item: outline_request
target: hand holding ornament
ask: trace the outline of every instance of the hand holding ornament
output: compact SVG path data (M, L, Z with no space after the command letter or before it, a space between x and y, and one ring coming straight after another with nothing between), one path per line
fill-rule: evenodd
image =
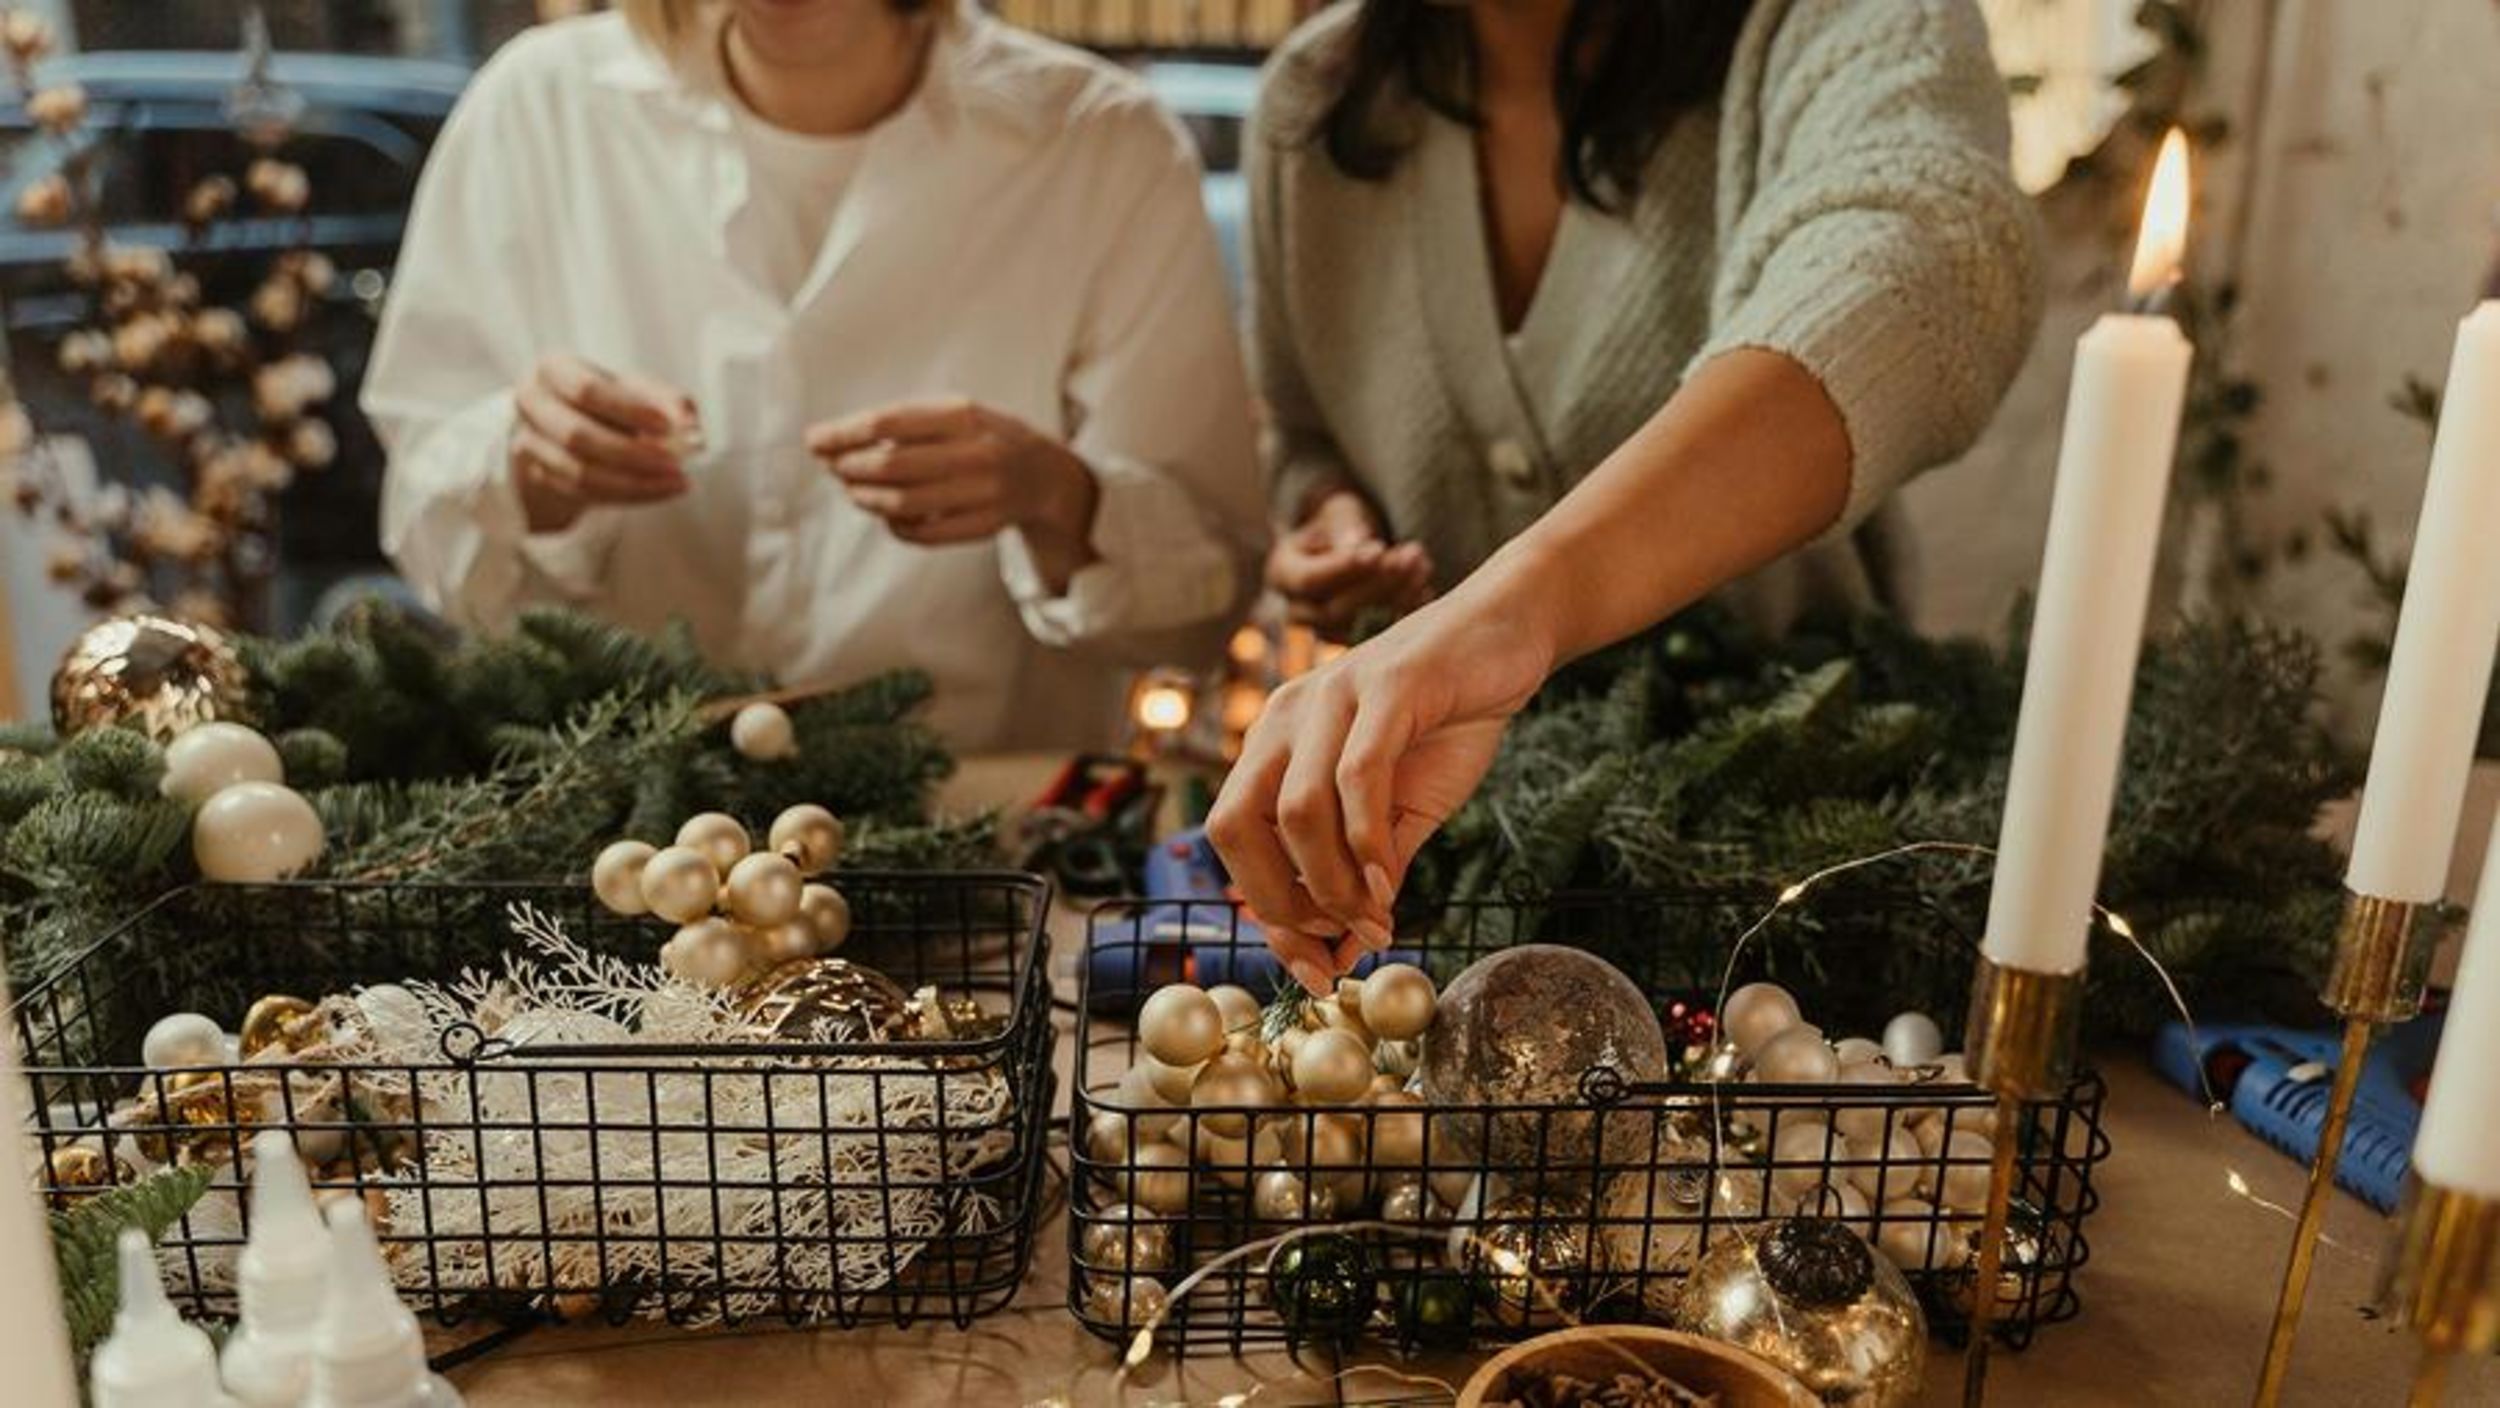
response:
M810 427L805 447L824 461L854 505L882 520L897 539L926 547L984 541L1010 528L1020 531L1049 587L1063 592L1074 573L1096 559L1090 541L1100 491L1092 470L1073 451L1012 416L960 397L897 404Z
M532 532L556 532L570 526L589 508L602 505L644 505L679 497L690 487L682 466L685 448L700 437L695 403L685 392L647 378L605 370L579 357L560 353L542 357L514 393L515 420L507 451L509 472L519 491Z

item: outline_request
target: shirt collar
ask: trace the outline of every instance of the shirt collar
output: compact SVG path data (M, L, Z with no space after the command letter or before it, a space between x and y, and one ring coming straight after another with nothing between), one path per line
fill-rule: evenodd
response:
M996 122L1024 136L1040 136L1050 128L1047 79L971 0L933 0L943 11L922 82L904 108L921 107L942 127L958 112ZM685 56L676 61L636 41L594 68L593 81L619 91L681 100L708 126L725 127L732 116L710 25L726 21L710 19L702 37L689 40Z

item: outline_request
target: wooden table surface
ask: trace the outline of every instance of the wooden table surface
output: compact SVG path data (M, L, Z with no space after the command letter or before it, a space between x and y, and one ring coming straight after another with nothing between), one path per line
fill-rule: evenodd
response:
M1158 1358L1123 1384L1113 1348L1085 1333L1065 1312L1064 1150L1054 1139L1049 1204L1026 1285L1009 1307L961 1332L943 1323L837 1332L763 1328L701 1332L654 1325L563 1327L536 1331L451 1374L474 1408L588 1404L890 1405L1446 1403L1472 1364L1463 1358L1349 1367L1285 1356ZM2019 1408L2041 1405L2234 1405L2246 1402L2255 1380L2303 1174L2292 1161L2158 1080L2131 1052L2102 1052L2113 1154L2095 1177L2104 1202L2087 1226L2092 1258L2077 1278L2084 1305L2080 1319L2044 1330L2029 1350L1993 1359L1991 1403ZM2413 1358L2410 1337L2366 1310L2389 1223L2361 1203L2339 1195L2327 1225L2288 1404L2345 1406L2403 1404ZM957 802L1012 799L1032 792L1047 771L1037 760L995 760L968 767L949 795ZM2448 1403L2500 1403L2500 1363L2459 1365ZM1961 1358L1938 1344L1921 1404L1959 1403ZM1069 988L1077 954L1063 915L1054 975ZM1063 1013L1059 1061L1064 1080L1074 1048Z

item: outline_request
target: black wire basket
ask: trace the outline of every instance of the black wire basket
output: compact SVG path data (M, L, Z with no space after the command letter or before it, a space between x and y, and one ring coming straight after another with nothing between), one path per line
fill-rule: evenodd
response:
M534 906L595 960L651 964L664 927L608 914L582 884L193 886L164 896L23 993L16 1005L46 1195L60 1208L94 1192L95 1168L117 1181L165 1165L210 1165L216 1181L159 1246L177 1302L187 1313L229 1316L248 1203L237 1170L262 1128L289 1130L321 1196L363 1196L404 1299L444 1320L663 1316L679 1324L779 1319L845 1326L943 1317L961 1325L1007 1304L1029 1263L1053 1090L1044 880L1010 873L842 873L854 928L837 956L879 973L953 1017L850 1041L811 1023L801 1039L657 1045L630 1039L583 1043L556 1029L520 1041L475 1022L421 1027L439 1049L408 1060L341 1060L281 1047L213 1066L151 1071L140 1062L144 1034L169 1012L199 1012L232 1026L264 995L323 996L494 969L513 948L513 906Z
M1153 1322L1158 1343L1181 1352L1243 1350L1375 1334L1408 1351L1503 1343L1570 1321L1673 1320L1687 1276L1714 1246L1791 1214L1835 1217L1889 1254L1923 1304L1932 1331L1966 1341L1996 1099L1940 1064L1916 1082L1809 1086L1629 1080L1602 1065L1583 1074L1576 1099L1560 1103L1143 1108L1117 1086L1140 1055L1131 1020L1146 990L1165 981L1241 982L1264 1001L1276 980L1260 934L1232 904L1122 901L1092 915L1071 1121L1070 1309L1095 1335L1123 1341ZM1448 905L1430 926L1405 925L1389 956L1418 964L1444 985L1475 959L1536 935L1590 949L1622 968L1661 1009L1694 997L1699 975L1664 971L1665 936L1738 933L1762 905L1718 896L1586 896ZM2075 1276L2090 1256L2084 1225L2098 1204L2091 1173L2111 1147L2101 1123L2104 1084L2087 1072L2059 1100L2026 1106L2006 1267L1999 1281L1996 1332L2013 1347L2081 1310ZM1274 1273L1311 1224L1334 1224L1329 1255L1352 1262L1367 1288L1358 1305L1312 1304L1307 1279L1288 1283ZM1280 1169L1296 1177L1281 1208L1256 1196L1261 1174ZM1385 1169L1370 1158L1384 1135L1414 1156ZM1160 1142L1192 1153L1181 1161L1134 1152Z

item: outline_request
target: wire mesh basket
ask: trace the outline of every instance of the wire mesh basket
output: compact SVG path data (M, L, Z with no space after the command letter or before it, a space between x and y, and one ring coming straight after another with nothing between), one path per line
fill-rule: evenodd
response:
M787 1040L660 1044L632 1039L628 1021L535 1031L464 1021L420 1028L436 1048L413 1060L341 1059L280 1045L213 1065L151 1071L140 1058L149 1027L172 1012L200 1012L230 1026L270 993L314 998L489 971L514 949L510 907L533 906L598 963L650 964L664 932L599 908L583 884L194 886L163 897L22 994L16 1008L47 1195L60 1207L96 1190L64 1169L105 1167L116 1181L164 1165L209 1165L216 1177L204 1199L159 1244L178 1304L190 1314L230 1315L246 1207L237 1169L260 1129L290 1130L322 1196L363 1196L404 1299L444 1320L662 1316L679 1323L970 1321L1007 1303L1029 1262L1053 1087L1043 880L1018 874L841 874L854 925L839 955L953 1015L833 1041L820 1023Z
M1162 1107L1118 1086L1141 1055L1130 1021L1150 981L1244 982L1263 1000L1276 981L1260 932L1231 904L1154 902L1105 905L1091 919L1071 1127L1070 1308L1092 1333L1121 1340L1161 1312L1157 1340L1182 1352L1249 1349L1375 1332L1408 1349L1504 1343L1570 1320L1673 1320L1687 1276L1713 1246L1784 1216L1819 1213L1855 1229L1904 1271L1937 1334L1966 1339L1996 1100L1942 1062L1896 1084L1789 1085L1630 1080L1602 1065L1583 1073L1575 1099L1553 1104L1458 1103ZM2105 1086L2087 1073L2058 1100L2025 1107L2011 1232L1996 1308L1998 1334L2015 1347L2081 1309L2075 1277L2090 1255L2084 1225L2097 1205L2091 1174L2111 1147L2100 1120ZM1709 896L1574 896L1537 902L1450 905L1429 928L1405 927L1391 953L1446 984L1471 962L1536 932L1597 952L1630 976L1660 1008L1707 997L1689 975L1662 972L1660 936L1706 927L1733 935L1760 905ZM1270 1263L1311 1224L1334 1224L1332 1253L1354 1262L1369 1288L1351 1314L1320 1314ZM1166 1294L1196 1272L1207 1274L1166 1308ZM1281 1170L1296 1179L1261 1192L1263 1176Z

